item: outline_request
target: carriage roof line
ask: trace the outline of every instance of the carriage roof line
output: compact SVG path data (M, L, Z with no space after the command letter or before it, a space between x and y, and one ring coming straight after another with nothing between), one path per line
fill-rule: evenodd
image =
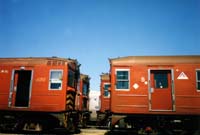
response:
M113 65L127 65L138 64L153 65L160 64L158 65L173 64L186 64L184 63L193 64L199 64L200 62L200 55L192 55L188 56L186 55L184 56L131 56L123 57L113 58L109 59L110 64Z

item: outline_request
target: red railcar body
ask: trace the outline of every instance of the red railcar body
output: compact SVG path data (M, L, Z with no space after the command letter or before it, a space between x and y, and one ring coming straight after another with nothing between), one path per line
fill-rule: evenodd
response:
M102 73L100 76L100 92L99 101L100 109L101 110L97 111L97 125L100 126L106 126L108 121L108 117L110 116L110 75L107 73Z
M77 60L71 59L67 59L54 57L50 58L0 58L0 109L4 114L14 112L15 114L19 113L24 114L32 112L50 113L54 114L58 113L57 117L59 120L62 114L62 118L66 118L61 120L62 125L66 127L67 125L67 117L69 117L69 112L75 111L75 101L77 89L78 80L79 76L79 65Z
M77 98L77 103L76 105L77 109L79 112L81 123L80 123L82 127L86 127L90 117L89 104L89 100L90 84L90 77L88 75L84 74L80 74L80 76L77 95L78 95Z
M100 110L98 111L103 112L110 110L110 78L109 74L105 74L107 73L103 74L99 77L101 77L100 88Z
M89 94L90 88L89 90L90 86L90 77L88 75L82 74L80 76L79 85L79 89L78 96L79 94L79 98L78 102L79 101L77 106L78 108L78 110L85 111L89 111Z
M76 72L76 61L74 60L55 58L18 58L20 59L14 58L4 58L0 60L0 79L1 77L0 86L1 87L0 94L0 110L13 110L34 111L57 112L65 111L69 109L66 101L68 91L76 91L75 78L74 78L72 86L68 85L69 77L68 71L73 74Z
M113 116L112 123L114 124L118 120L123 117L128 115L137 116L141 115L150 116L154 116L158 115L163 116L200 116L200 56L129 56L127 57L122 57L118 58L110 59L110 65L111 87L111 110L112 114L117 114L118 116Z

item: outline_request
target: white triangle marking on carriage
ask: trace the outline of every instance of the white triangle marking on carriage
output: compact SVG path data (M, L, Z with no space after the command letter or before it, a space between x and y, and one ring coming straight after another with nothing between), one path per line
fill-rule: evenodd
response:
M187 75L183 72L181 72L179 76L178 75L177 79L182 80L187 80L188 79Z

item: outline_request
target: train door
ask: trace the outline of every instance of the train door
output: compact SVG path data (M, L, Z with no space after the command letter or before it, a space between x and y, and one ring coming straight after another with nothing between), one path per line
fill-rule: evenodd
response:
M31 70L15 70L13 73L13 84L12 89L13 87L12 94L12 106L19 107L29 107L30 94L31 88L32 72Z
M149 70L149 78L150 80L149 87L150 101L149 99L150 105L150 110L163 111L168 111L173 110L173 87L172 83L173 81L172 70Z

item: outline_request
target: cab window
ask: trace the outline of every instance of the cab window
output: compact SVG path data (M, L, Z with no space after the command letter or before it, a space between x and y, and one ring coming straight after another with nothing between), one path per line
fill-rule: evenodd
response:
M110 84L104 84L104 97L110 97L110 91L109 93Z
M62 88L62 83L63 71L61 70L51 70L50 73L49 89L52 90L61 90Z
M75 87L75 72L73 70L69 69L68 74L68 86L73 87Z
M196 87L199 92L200 90L200 70L197 70L196 73Z
M116 70L116 89L119 90L128 90L129 88L129 84L130 80L129 79L129 70L125 69L126 70L121 69L117 69L119 70Z
M89 91L89 87L88 83L83 83L83 95L87 96L87 95Z

